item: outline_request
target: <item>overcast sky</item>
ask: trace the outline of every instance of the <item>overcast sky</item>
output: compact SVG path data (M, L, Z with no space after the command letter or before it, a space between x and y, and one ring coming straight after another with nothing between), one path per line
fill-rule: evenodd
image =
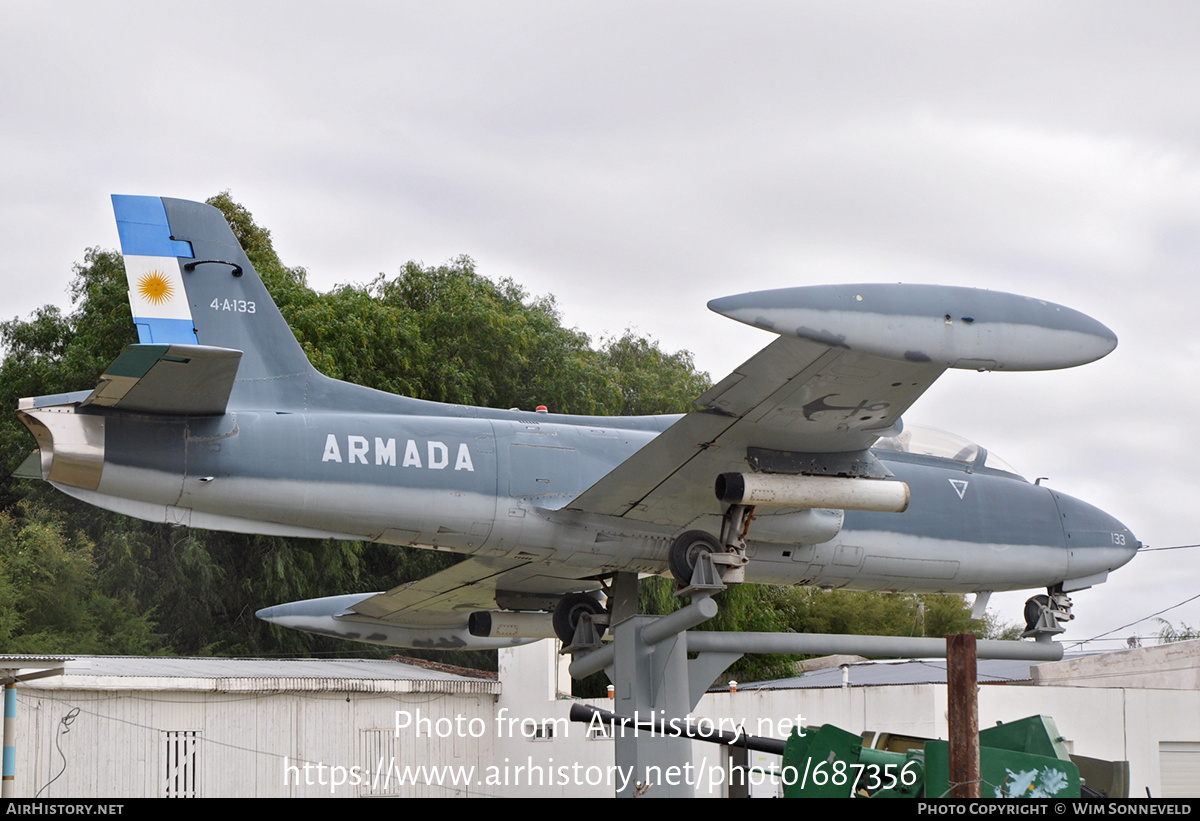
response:
M718 380L771 338L705 310L709 298L751 290L837 282L928 282L1006 290L1062 303L1096 317L1117 332L1121 345L1105 360L1070 371L1036 374L947 373L905 417L973 437L1025 473L1108 510L1152 546L1200 543L1200 504L1190 442L1199 414L1196 262L1200 259L1200 6L1194 3L1034 2L438 2L0 2L0 318L23 317L46 302L68 307L72 267L90 246L118 247L108 195L120 193L203 199L227 188L268 229L285 264L305 266L318 289L394 273L410 258L433 265L467 253L481 272L557 298L565 321L600 340L629 328L695 354L697 365ZM1078 594L1069 639L1089 639L1199 593L1197 549L1143 554L1101 586ZM1017 622L1026 593L993 598L1005 620ZM1165 614L1173 623L1200 624L1200 600ZM1145 622L1113 636L1156 633L1158 623Z

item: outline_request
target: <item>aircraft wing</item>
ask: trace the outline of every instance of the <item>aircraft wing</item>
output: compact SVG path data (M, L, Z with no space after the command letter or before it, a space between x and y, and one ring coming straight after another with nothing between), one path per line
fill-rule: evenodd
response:
M689 413L570 503L565 508L684 528L692 527L699 516L722 513L713 488L717 475L750 470L882 477L888 475L867 450L881 434L891 430L902 413L942 374L944 366L891 361L798 339L781 337L696 400L702 409Z
M879 437L898 430L901 415L946 369L951 367L978 370L1035 370L1068 367L1097 359L1112 350L1117 341L1110 330L1084 314L1050 303L1004 293L945 286L855 285L803 287L738 295L709 302L713 311L777 333L781 336L696 400L700 408L684 417L564 507L569 510L626 518L684 529L694 525L698 518L722 513L713 490L716 477L725 472L755 471L882 478L889 475L867 450Z

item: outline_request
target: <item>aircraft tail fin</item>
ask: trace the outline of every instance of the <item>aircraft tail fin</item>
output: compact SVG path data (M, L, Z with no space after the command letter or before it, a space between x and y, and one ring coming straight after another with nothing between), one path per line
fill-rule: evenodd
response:
M131 308L141 344L202 346L243 352L230 401L242 407L285 407L302 402L307 386L317 375L220 211L206 204L168 198L114 195L113 202L125 263Z

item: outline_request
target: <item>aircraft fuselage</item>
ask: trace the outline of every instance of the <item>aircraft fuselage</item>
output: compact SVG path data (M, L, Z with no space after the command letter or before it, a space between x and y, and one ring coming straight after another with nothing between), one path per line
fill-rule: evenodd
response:
M24 410L27 415L52 431L85 429L94 445L86 481L53 466L54 460L80 461L53 448L44 472L64 491L99 506L149 520L213 529L292 536L339 537L565 565L580 578L619 570L662 574L677 527L569 511L564 506L669 426L679 417L594 418L442 406L399 398L392 413L286 413L238 410L208 417L161 417L61 407ZM747 581L873 590L944 592L1020 589L1062 582L1087 587L1130 559L1139 544L1125 525L1094 507L1005 472L940 458L878 450L875 455L912 493L905 513L820 510L761 512L748 532ZM723 507L711 493L711 513L693 522L698 529L718 530Z

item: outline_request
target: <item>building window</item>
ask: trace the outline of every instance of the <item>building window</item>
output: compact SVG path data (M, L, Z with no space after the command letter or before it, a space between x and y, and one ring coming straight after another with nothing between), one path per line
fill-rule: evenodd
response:
M162 736L162 772L160 782L162 786L161 796L171 798L191 798L200 797L199 786L199 731L163 731Z
M613 723L605 723L602 721L596 721L588 724L587 731L587 738L591 740L610 740L614 738Z
M363 796L387 796L400 794L399 770L396 752L395 731L391 729L363 729L360 733L362 750L361 771L363 777L359 785L359 794Z

